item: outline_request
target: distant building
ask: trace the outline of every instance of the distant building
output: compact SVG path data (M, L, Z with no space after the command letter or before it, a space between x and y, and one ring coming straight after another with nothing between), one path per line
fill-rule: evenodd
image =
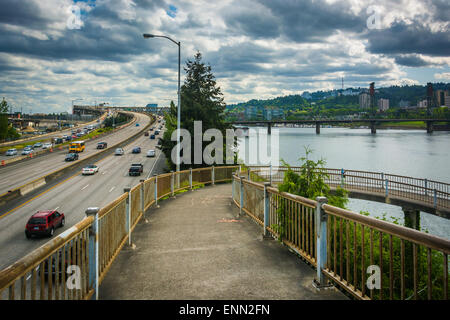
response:
M145 108L147 112L153 113L157 113L158 111L158 104L147 104Z
M446 107L450 107L450 96L448 92L447 91L444 97L444 104Z
M385 111L389 109L389 99L385 99L381 98L378 101L378 110L383 111Z
M428 104L427 100L420 100L422 101L418 101L417 106L419 108L427 108Z
M359 104L361 109L369 109L370 107L370 95L366 93L361 93L359 96Z
M435 93L436 104L438 107L446 105L445 104L445 96L448 95L448 91L440 90L436 90Z
M257 110L255 106L247 106L245 109L245 115L246 119L250 119L255 118L257 114Z

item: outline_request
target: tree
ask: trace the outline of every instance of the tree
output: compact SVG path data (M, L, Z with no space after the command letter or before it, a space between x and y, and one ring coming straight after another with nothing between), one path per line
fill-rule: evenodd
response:
M193 163L194 157L194 121L202 121L202 131L204 132L208 129L218 129L225 138L225 130L232 127L225 122L225 105L222 92L220 88L217 84L210 65L203 62L201 53L197 52L194 56L194 60L188 60L184 69L186 73L186 78L181 88L181 112L180 129L186 129L191 135L191 158ZM176 147L176 141L171 141L172 134L177 128L177 109L172 101L170 106L170 110L165 114L167 129L162 138L162 150L167 158L170 169L174 169L175 165L171 160L172 149ZM191 167L200 167L208 165L202 161L202 164L186 164L182 163L180 166L181 170ZM209 142L202 142L202 151ZM223 143L224 150L223 155L226 156L225 147L225 143Z
M2 101L0 104L0 140L4 140L8 138L8 132L9 128L8 121L8 111L9 107L7 102L4 97Z

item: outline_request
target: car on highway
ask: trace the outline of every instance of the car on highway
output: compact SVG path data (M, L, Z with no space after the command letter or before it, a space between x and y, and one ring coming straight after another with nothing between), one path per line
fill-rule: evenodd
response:
M135 147L132 149L132 153L141 153L141 148L139 147Z
M42 235L53 236L55 229L59 227L63 227L65 223L65 218L64 214L59 212L55 210L47 210L45 211L39 211L32 215L28 221L25 228L25 234L27 238L31 238L34 235Z
M33 145L33 149L36 148L40 148L44 145L42 143L38 142Z
M78 160L78 156L79 157L77 153L70 153L66 155L65 160L66 161L73 161Z
M124 154L124 150L121 148L116 148L115 153L115 155L123 155Z
M99 169L97 165L91 164L88 165L82 169L82 175L92 175L98 172Z
M54 138L53 140L54 144L62 144L64 142L63 139L64 138Z
M130 176L134 176L138 175L140 176L143 171L143 165L141 164L132 164L129 170L129 174Z
M21 155L28 155L33 153L33 149L28 147L26 147L22 150Z
M99 142L97 145L97 149L103 149L107 148L107 143L105 142Z
M144 134L144 136L149 136L149 132L147 130Z
M151 149L152 150L148 150L147 155L147 157L155 157L155 150Z
M155 139L155 135L153 133L150 137L150 139Z
M17 155L17 149L13 148L12 149L8 149L5 154L7 156L12 156Z
M136 123L136 127L140 126L140 124L138 123Z
M42 149L48 149L52 148L52 143L44 143L42 147Z
M155 130L155 135L159 135L160 131L159 130Z

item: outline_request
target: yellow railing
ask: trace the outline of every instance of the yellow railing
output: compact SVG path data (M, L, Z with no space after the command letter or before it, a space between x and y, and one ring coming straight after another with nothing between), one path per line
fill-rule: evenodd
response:
M202 168L158 175L144 180L101 209L95 208L88 208L84 219L70 228L0 272L0 299L19 300L64 300L89 299L95 295L98 299L98 286L102 281L123 246L131 242L132 232L146 211L159 200L176 192L185 189L190 189L201 184L213 184L217 182L231 181L233 173L239 166L223 166Z

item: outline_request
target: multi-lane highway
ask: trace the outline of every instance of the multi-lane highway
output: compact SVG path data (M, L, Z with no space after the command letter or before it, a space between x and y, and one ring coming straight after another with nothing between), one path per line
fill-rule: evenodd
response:
M69 165L69 163L65 161L65 157L68 153L67 149L61 151L55 150L53 153L49 153L29 160L19 162L0 168L0 194L7 192L56 170ZM86 150L79 154L79 161L90 155L100 152L96 147L99 141L105 141L111 146L132 136L142 130L150 122L150 118L144 114L134 113L136 117L136 122L139 126L133 124L103 138L86 142Z
M125 152L123 156L109 155L96 163L99 167L99 172L91 176L83 176L80 171L67 180L44 192L29 202L17 208L7 215L0 218L0 269L4 268L48 241L47 237L27 239L24 232L25 225L31 215L39 210L47 210L56 209L66 215L65 227L55 230L56 235L66 230L84 218L86 207L102 207L118 197L123 193L123 188L128 186L132 187L139 183L139 179L144 179L155 173L161 173L164 165L164 159L159 149L155 148L158 139L151 139L143 135L123 148ZM129 176L128 171L131 163L143 163L145 172L140 176ZM153 149L157 152L155 157L151 158L146 157L148 149ZM136 146L140 146L143 151L139 154L132 154L131 150ZM89 150L95 148L95 143L86 148Z

